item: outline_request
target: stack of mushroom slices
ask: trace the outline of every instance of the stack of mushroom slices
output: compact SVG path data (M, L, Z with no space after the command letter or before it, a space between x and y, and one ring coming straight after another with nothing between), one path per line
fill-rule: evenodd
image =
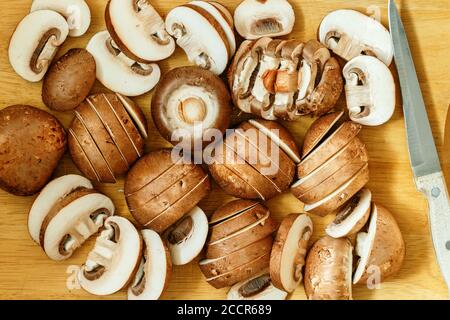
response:
M270 213L268 209L257 202L245 200L235 200L218 209L212 216L210 220L210 230L209 241L206 247L206 259L199 262L200 268L209 284L216 288L222 288L231 286L241 281L246 280L269 267L270 257L273 241L272 235L279 225L270 217Z
M128 298L132 300L149 300L158 299L166 287L170 278L172 266L168 249L158 234L151 230L143 230L141 234L126 218L115 216L108 218L105 222L105 228L97 238L95 246L88 256L79 273L79 281L83 289L92 294L99 295L110 295L131 284L128 289Z
M299 152L293 137L284 127L275 122L260 120L252 120L243 123L224 139L222 143L216 147L213 162L209 167L211 173L216 182L229 194L239 198L268 200L289 189L295 175L295 165L300 162Z
M64 260L69 258L77 248L81 246L84 242L101 228L106 218L113 215L115 210L113 203L108 197L95 191L90 181L83 177L76 175L66 175L51 181L41 192L34 202L29 214L28 223L29 232L33 240L41 246L49 258L53 260Z
M186 4L176 7L169 12L166 18L166 30L175 38L177 43L185 52L189 60L198 66L211 71L218 75L222 74L225 70L229 61L232 59L236 50L236 43L234 32L233 16L224 6L217 2L201 1L193 1Z
M107 183L115 183L118 177L126 173L137 159L143 155L145 140L147 136L147 122L141 110L133 101L119 94L99 94L88 97L75 111L75 116L69 129L69 146L72 159L76 165L89 179Z
M301 201L305 203L304 211L323 216L334 213L343 206L359 191L364 187L369 180L368 155L365 145L357 136L361 129L361 125L345 120L343 112L338 112L324 116L315 121L305 136L302 155L302 161L298 166L298 176L300 180L291 187L293 194Z
M284 41L265 37L255 41L245 41L239 49L229 70L228 79L235 105L244 112L251 113L268 120L294 120L303 115L321 115L327 113L333 108L340 96L343 89L343 81L339 64L335 57L331 57L329 50L315 39L305 43L295 40Z
M128 174L125 184L125 196L131 213L141 226L153 229L159 233L163 232L173 225L196 206L203 198L207 196L211 187L209 176L200 165L195 165L190 161L186 164L183 158L176 159L177 153L170 150L160 150L148 154L138 161ZM193 221L188 220L179 225L181 231ZM174 243L181 239L179 234L171 238Z

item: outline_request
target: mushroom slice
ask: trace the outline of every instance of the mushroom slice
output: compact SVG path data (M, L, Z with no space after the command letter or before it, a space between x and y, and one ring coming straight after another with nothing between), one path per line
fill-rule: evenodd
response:
M55 204L60 200L64 198L76 189L84 188L85 189L93 189L92 183L87 179L78 175L66 175L53 180L47 184L34 201L29 213L28 220L28 229L32 238L36 243L40 244L39 240L41 227L47 215Z
M405 254L405 245L402 234L395 219L389 211L380 205L373 204L371 216L368 229L357 234L356 245L356 254L359 258L356 269L353 276L353 284L365 284L369 279L373 275L383 282L388 277L398 272L402 265Z
M272 249L270 265L270 277L274 286L281 290L291 293L296 290L302 279L302 273L305 262L308 244L313 232L313 223L308 215L291 214L284 218L278 230Z
M166 17L166 30L175 38L177 43L186 53L191 62L218 75L223 73L231 56L231 49L225 32L215 18L206 10L198 6L191 4L186 4L178 7L171 10Z
M377 126L388 122L393 115L395 108L395 85L393 77L388 67L376 58L368 56L358 56L347 63L343 70L343 74L346 81L345 89L350 118L355 122L369 126Z
M236 217L245 212L255 207L260 205L258 201L244 200L235 200L224 205L215 211L209 220L209 225L213 226L232 218Z
M363 189L353 197L347 206L337 214L335 219L326 229L326 233L333 238L340 238L355 234L361 230L366 224L370 216L372 195L369 189Z
M172 55L175 49L175 43L172 37L166 32L164 21L148 0L110 0L107 5L105 13L106 26L112 38L122 52L131 59L143 63L148 63L165 59Z
M114 205L110 199L104 195L96 192L91 189L80 189L74 191L58 201L48 213L41 225L39 242L49 258L53 260L63 260L69 258L75 250L79 247L102 227L105 219L114 214Z
M329 237L324 237L315 243L309 252L306 262L304 284L306 294L310 300L352 300L352 275L353 247L349 240L345 238L336 239Z
M295 14L293 9L289 2L285 0L245 0L235 9L234 17L236 29L241 36L247 39L257 39L265 36L270 37L277 37L291 33L295 22Z
M171 277L172 269L172 265L168 249L158 233L152 230L142 230L141 233L143 240L143 254L140 264L133 281L128 289L128 300L157 300L168 286Z
M391 64L393 56L393 49L392 40L389 32L380 22L357 11L353 10L338 10L332 12L325 17L321 23L319 30L319 37L320 41L336 54L348 61L360 55L370 55L376 57L388 66Z
M105 222L105 230L100 233L96 240L95 246L88 256L78 275L80 284L83 289L92 294L104 296L112 294L120 290L126 286L139 268L142 256L142 249L143 245L141 236L132 223L123 217L115 216L108 218Z
M208 220L204 212L199 207L195 207L175 224L166 231L164 235L171 255L173 264L176 265L183 265L187 264L193 260L199 255L205 244L208 234Z
M229 300L285 300L288 294L287 292L277 289L273 284L268 270L266 270L248 279L238 283L233 286L228 293L227 298Z
M86 49L92 54L96 62L97 70L97 78L104 86L113 91L128 96L139 96L149 91L155 87L159 80L161 75L159 66L156 64L142 64L128 58L118 47L112 39L107 31L103 31L98 33L92 37L88 44Z
M48 10L40 10L28 14L18 25L11 38L8 51L10 63L16 73L26 80L32 82L39 82L43 78L49 67L59 47L63 44L67 37L69 32L69 28L67 23L63 16L54 11Z
M318 202L304 206L304 211L321 216L325 216L334 212L339 209L344 205L358 192L368 183L369 179L369 170L367 163L356 175L338 189Z
M69 36L74 37L79 37L85 34L90 26L91 20L91 14L88 4L83 0L33 0L30 12L41 10L50 10L55 11L66 18L68 24L69 30Z

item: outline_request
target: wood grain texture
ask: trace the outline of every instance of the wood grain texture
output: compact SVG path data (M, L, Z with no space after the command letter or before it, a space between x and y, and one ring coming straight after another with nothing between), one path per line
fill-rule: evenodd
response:
M427 201L416 189L409 164L400 97L398 98L396 114L388 124L375 128L364 128L362 138L367 144L370 156L371 181L369 185L376 201L391 210L398 221L406 242L406 258L401 272L381 285L380 290L369 290L364 287L354 287L354 299L443 299L447 297L447 291L436 263L429 231ZM68 268L82 264L94 241L90 241L65 262L57 263L48 260L41 249L31 240L27 230L27 214L34 198L19 198L0 191L0 299L96 299L80 289L68 289L66 284L69 278ZM444 144L450 146L450 139L445 139L447 111L450 102L450 83L448 49L448 35L450 31L450 2L446 0L429 1L425 0L407 1L397 1L410 41L433 130L446 172L449 167L447 153L450 148L443 149ZM9 39L16 25L29 11L31 0L16 0L13 5L7 1L0 1L0 10L3 18L0 27L0 108L15 104L28 104L46 109L41 100L41 83L33 84L27 83L14 73L9 65L7 52ZM292 1L297 17L295 29L291 36L305 41L315 37L319 23L325 14L338 8L351 8L366 12L380 7L383 24L387 25L387 1L333 1L301 0ZM196 263L181 267L175 267L171 284L162 299L225 299L227 290L214 290L203 278ZM81 38L69 38L60 51L60 55L74 47L84 47L92 35L105 28L103 17L106 0L88 0L92 13L93 21L88 34ZM285 194L267 203L276 219L280 220L287 214L302 211L303 205L290 194ZM97 185L98 189L113 198L119 214L130 217L123 195L123 180L115 185ZM215 186L213 194L199 205L209 214L225 201L232 200ZM163 73L171 68L188 64L183 52L179 47L173 57L160 63ZM150 121L150 134L147 143L147 151L170 146L158 133ZM300 144L311 119L306 119L286 124L293 133ZM185 2L178 0L153 0L153 5L164 15L174 6ZM56 172L56 176L77 172L67 154ZM331 220L312 217L315 224L314 240L323 235L324 226ZM136 99L150 120L151 93ZM67 128L73 115L69 113L54 113ZM290 299L305 299L304 291L301 286ZM127 292L123 291L105 299L125 299ZM240 0L224 1L229 9L234 9ZM98 83L93 92L105 91Z

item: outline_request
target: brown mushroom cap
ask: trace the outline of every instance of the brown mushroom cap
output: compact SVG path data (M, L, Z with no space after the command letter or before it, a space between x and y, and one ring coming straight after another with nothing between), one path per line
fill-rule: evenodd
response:
M38 192L44 187L51 177L66 149L66 134L64 128L56 118L46 112L30 106L20 105L15 105L0 110L0 187L6 191L16 195L27 196L32 195Z
M405 245L402 234L394 217L387 209L380 205L374 203L372 211L372 218L376 219L374 225L374 236L367 235L368 243L364 243L360 235L358 235L356 249L357 256L361 256L367 245L371 247L367 260L360 266L362 258L358 264L358 269L363 268L364 272L362 272L361 277L354 277L354 283L365 284L372 275L379 276L380 281L384 281L385 279L398 272L402 266L405 255ZM370 228L368 233L371 233Z
M205 146L210 142L204 140L203 134L208 130L213 129L219 130L223 134L229 126L232 112L231 103L231 98L225 85L221 79L211 72L198 67L180 67L172 70L162 78L156 89L152 99L152 116L155 124L163 137L174 144L180 143L180 139L187 142L186 147ZM198 129L195 130L201 123L202 135L198 136Z
M71 49L57 61L51 65L44 79L42 89L42 98L47 107L54 110L61 111L67 111L75 109L88 95L96 79L96 64L94 59L90 53L84 49Z
M305 291L309 300L352 300L352 284L351 282L353 250L352 246L349 240L345 238L336 239L329 237L324 237L315 243L309 252L306 262L304 281Z
M239 199L230 202L222 206L215 211L212 215L209 220L209 224L212 225L217 224L235 216L252 208L258 205L260 202L249 200L245 200Z
M209 193L210 187L209 177L199 165L185 164L181 161L177 163L172 158L172 154L171 150L162 150L150 153L137 162L128 174L125 184L125 194L128 205L131 212L137 221L142 225L158 232L162 232L181 218L186 213L193 209L201 199L202 199Z

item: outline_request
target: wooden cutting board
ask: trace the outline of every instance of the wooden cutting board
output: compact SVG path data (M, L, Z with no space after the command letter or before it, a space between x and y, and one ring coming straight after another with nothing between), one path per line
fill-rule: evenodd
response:
M398 97L397 109L393 119L385 126L374 128L364 128L362 136L369 149L371 177L369 187L373 192L375 201L385 206L392 211L398 221L406 242L406 258L401 272L381 285L381 289L369 290L364 287L354 287L354 299L445 299L447 292L436 263L429 232L426 201L416 190L409 165L401 103ZM0 190L0 299L92 299L97 298L73 286L71 281L76 266L81 265L93 244L93 239L85 245L68 261L58 263L48 260L42 251L29 237L27 229L27 214L34 198L15 197ZM450 102L449 46L448 37L450 33L450 2L446 0L397 1L406 27L434 133L445 167L447 159L443 151L448 106ZM0 108L15 104L27 104L46 109L41 100L41 84L29 84L14 73L9 65L7 51L10 37L16 25L28 13L32 0L0 1L1 18L0 30ZM383 23L387 26L387 1L342 1L292 0L297 18L295 29L291 36L305 41L315 37L321 19L330 11L343 8L350 8L373 14L379 11ZM173 277L164 299L224 299L228 290L215 290L206 283L195 262L186 266L174 268ZM84 47L92 35L105 28L103 15L107 0L89 0L93 20L88 34L81 38L67 40L60 54L73 47ZM302 211L303 205L290 194L285 194L267 203L275 217L279 220L286 214ZM119 214L129 217L122 190L123 181L113 185L100 185L96 187L113 199ZM215 186L213 193L199 205L209 214L222 204L231 199ZM286 124L300 145L311 118ZM160 64L163 71L188 64L183 52L178 48L174 56ZM170 145L160 137L150 120L150 136L147 143L147 150L156 150ZM151 1L159 12L166 14L172 7L185 2L181 0L155 0ZM56 173L57 176L78 172L66 154ZM323 235L324 226L331 220L313 217L315 225L315 240ZM136 99L149 117L151 93ZM69 112L55 114L67 128L73 115ZM303 287L299 287L291 299L305 299ZM222 1L232 11L240 0ZM126 292L122 292L107 298L126 299ZM98 83L93 92L105 91Z

